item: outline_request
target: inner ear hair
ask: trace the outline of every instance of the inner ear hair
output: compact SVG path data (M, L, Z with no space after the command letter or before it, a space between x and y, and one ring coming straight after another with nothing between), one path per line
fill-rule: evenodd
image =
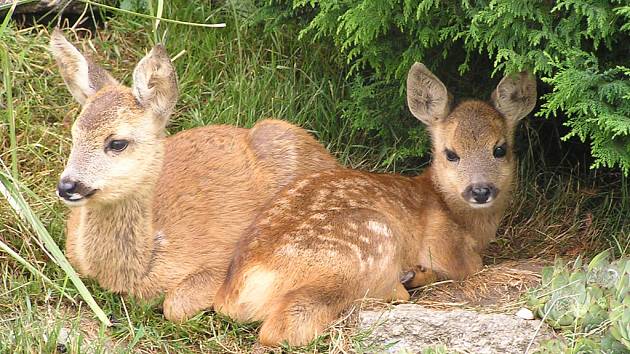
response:
M138 63L133 73L133 93L140 104L148 108L151 108L156 115L166 120L171 113L176 103L178 95L177 78L175 70L165 49L162 45L158 44Z
M415 62L408 73L407 82L407 100L410 111L414 116L425 124L430 125L437 121L445 118L450 112L452 98L445 86L423 63Z
M523 71L519 73L505 76L499 83L492 95L492 102L495 108L509 121L515 123L529 114L535 106L537 97L536 82L535 78L531 73Z
M58 65L61 74L70 92L73 96L81 105L85 104L85 101L103 87L107 85L114 85L118 83L108 72L100 67L90 58L85 56L64 37L62 32L56 27L51 36L50 44L49 48Z

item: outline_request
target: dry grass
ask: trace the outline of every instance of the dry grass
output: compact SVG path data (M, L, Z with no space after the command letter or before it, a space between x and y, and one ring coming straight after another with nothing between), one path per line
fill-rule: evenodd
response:
M547 262L536 259L526 259L528 260L509 261L487 266L483 270L461 282L446 281L423 287L414 291L412 295L415 303L437 309L458 308L471 309L483 312L513 313L524 303L521 299L528 289L540 284L540 271Z

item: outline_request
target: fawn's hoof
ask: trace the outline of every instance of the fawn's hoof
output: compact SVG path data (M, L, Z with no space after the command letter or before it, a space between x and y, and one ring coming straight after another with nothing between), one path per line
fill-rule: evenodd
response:
M183 299L179 298L172 297L167 295L164 301L163 306L163 313L165 318L170 321L178 323L182 323L185 322L196 314L199 310L198 308L194 307L187 301Z

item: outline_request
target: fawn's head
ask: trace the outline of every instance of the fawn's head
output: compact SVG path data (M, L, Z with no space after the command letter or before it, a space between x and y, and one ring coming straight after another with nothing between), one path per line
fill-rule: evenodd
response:
M83 55L65 39L58 29L51 36L50 48L70 93L81 104L82 109L72 128L72 148L68 162L57 187L57 193L68 206L79 206L89 202L107 203L116 201L142 191L150 181L156 180L161 168L164 150L163 143L165 125L175 105L178 95L176 73L163 46L157 45L138 63L133 73L133 84L130 89L119 83L105 70Z
M433 147L433 157L432 168L434 180L445 197L463 203L474 208L490 207L501 195L501 191L511 189L513 179L515 162L513 154L514 131L519 121L533 110L536 100L536 83L533 76L525 72L503 78L492 95L491 104L480 101L464 101L452 110L450 96L444 84L421 63L415 63L409 71L407 82L407 98L409 107L413 115L427 125L432 137Z

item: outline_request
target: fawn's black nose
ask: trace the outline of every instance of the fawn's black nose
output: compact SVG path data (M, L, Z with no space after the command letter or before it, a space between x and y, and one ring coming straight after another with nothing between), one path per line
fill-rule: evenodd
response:
M75 181L68 179L63 178L58 184L57 187L58 194L61 198L69 200L74 193L76 193L78 183Z
M487 202L491 195L491 189L487 187L483 186L473 186L471 192L473 198L476 202L481 204Z
M72 205L76 205L75 203L83 200L90 197L98 191L89 187L80 181L75 180L67 177L63 177L60 181L57 186L57 192L58 196L68 203Z
M482 184L473 184L467 187L463 194L464 199L465 199L472 203L479 204L484 204L489 202L496 197L497 191L493 184L484 183Z

